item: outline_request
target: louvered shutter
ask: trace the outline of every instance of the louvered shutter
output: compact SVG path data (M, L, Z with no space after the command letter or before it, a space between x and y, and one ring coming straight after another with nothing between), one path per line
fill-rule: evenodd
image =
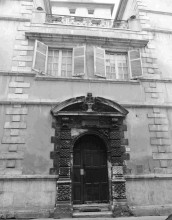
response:
M38 72L44 74L46 73L47 58L48 54L48 46L41 42L36 40L35 43L34 59L33 60L33 69Z
M81 76L85 74L85 46L81 46L73 48L73 76Z
M142 76L142 67L141 58L140 51L138 50L130 50L128 53L129 60L130 66L130 73L132 78L136 78L137 77Z
M94 50L94 74L97 76L102 77L106 77L105 59L105 50L101 48L97 47L95 47Z

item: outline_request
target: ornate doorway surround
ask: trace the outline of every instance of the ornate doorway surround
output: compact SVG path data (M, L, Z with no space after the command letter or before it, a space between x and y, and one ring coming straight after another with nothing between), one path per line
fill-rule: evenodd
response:
M108 186L108 190L106 199L111 206L113 211L115 206L122 202L126 202L125 180L123 175L123 171L125 166L125 160L129 160L129 155L126 154L125 145L128 145L128 140L124 138L124 132L127 128L123 121L128 113L128 111L115 102L101 97L92 97L92 93L88 93L86 97L84 96L69 99L56 105L51 111L53 118L53 123L52 125L55 130L55 136L51 137L51 142L54 143L54 151L50 153L50 156L53 161L53 168L50 169L50 174L54 174L59 175L59 179L57 181L57 191L55 211L55 217L69 217L72 213L72 206L75 201L74 194L74 187L72 187L73 180L73 174L75 171L75 161L73 161L74 155L74 149L82 138L90 137L94 137L102 141L106 147L107 159L107 163L98 165L103 169L103 165L107 164L108 174L108 178L107 182ZM89 154L95 150L88 148ZM84 171L80 166L80 176ZM100 186L102 184L100 180L99 182ZM83 197L81 201L84 201ZM92 197L91 200L95 200ZM101 153L101 146L100 148L99 147ZM85 189L80 189L81 191Z

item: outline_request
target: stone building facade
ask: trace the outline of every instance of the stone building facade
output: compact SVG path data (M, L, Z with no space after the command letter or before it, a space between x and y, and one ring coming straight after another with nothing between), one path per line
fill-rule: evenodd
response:
M0 196L0 217L5 218L12 218L61 217L90 215L105 216L139 215L167 215L171 213L172 203L172 95L172 49L170 24L172 19L171 0L116 0L112 1L90 0L0 0L0 99Z

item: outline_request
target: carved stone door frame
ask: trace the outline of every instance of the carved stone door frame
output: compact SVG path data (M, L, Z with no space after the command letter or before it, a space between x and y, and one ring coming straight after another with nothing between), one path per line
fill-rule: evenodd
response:
M124 161L129 159L129 155L125 153L125 146L129 143L124 137L124 132L127 128L124 124L124 120L128 112L128 111L118 104L110 100L98 97L93 99L92 94L88 94L87 97L79 97L71 99L59 104L52 109L53 119L53 127L55 130L55 136L51 140L54 145L54 150L50 156L53 161L54 167L50 169L50 174L55 174L59 175L59 179L57 181L57 190L55 214L56 217L71 217L72 211L72 178L71 173L73 165L73 148L77 139L86 134L94 134L105 140L108 151L108 168L109 180L110 204L112 208L119 203L126 201L125 184L125 180L123 174L123 169L125 165Z

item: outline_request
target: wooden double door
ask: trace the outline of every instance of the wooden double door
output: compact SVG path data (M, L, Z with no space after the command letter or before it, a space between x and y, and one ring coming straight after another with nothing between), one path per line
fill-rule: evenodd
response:
M101 203L107 203L109 199L108 173L107 164L107 151L104 143L98 136L92 135L85 135L76 142L74 147L73 158L73 178L72 182L73 202L75 204L80 204Z

